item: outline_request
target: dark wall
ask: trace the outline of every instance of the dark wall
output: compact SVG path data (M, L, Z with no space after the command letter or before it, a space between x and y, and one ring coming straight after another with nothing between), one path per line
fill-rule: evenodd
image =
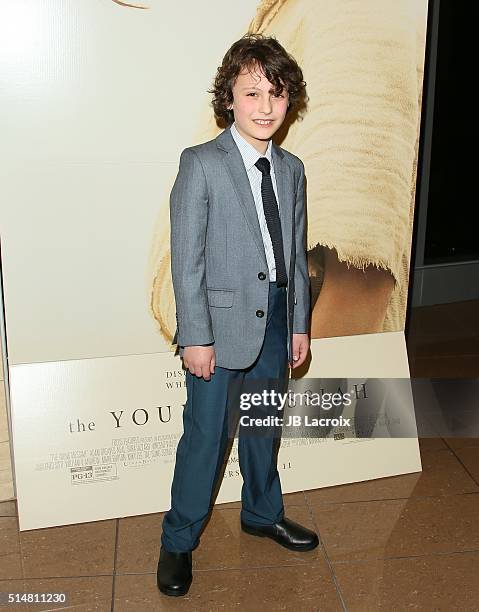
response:
M479 203L477 182L479 178L478 155L478 144L475 138L478 108L478 101L475 92L478 71L476 64L478 40L477 26L472 16L475 3L467 0L440 0L438 47L430 180L428 204L425 255L425 264L473 260L479 258L479 227L475 225Z

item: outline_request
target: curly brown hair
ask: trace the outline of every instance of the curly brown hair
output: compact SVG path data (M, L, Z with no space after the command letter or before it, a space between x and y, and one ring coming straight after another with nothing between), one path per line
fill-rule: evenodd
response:
M216 116L230 125L235 121L233 111L226 108L233 102L232 89L237 78L243 69L253 70L258 64L262 69L265 76L274 85L274 94L279 95L285 86L289 96L288 113L302 105L306 96L306 83L303 79L303 73L297 62L283 47L275 37L265 36L259 33L247 33L230 47L223 58L222 65L218 67L212 89L207 92L213 94L212 105Z

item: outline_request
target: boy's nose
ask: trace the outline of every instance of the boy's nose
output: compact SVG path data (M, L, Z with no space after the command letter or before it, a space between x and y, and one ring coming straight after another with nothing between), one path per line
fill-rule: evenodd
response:
M263 99L260 103L260 111L266 113L271 113L272 107L271 101L268 99Z

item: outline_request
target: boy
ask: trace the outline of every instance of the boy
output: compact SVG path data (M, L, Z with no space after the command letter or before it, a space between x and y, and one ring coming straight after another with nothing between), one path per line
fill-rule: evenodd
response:
M183 413L184 431L178 445L171 494L171 508L164 516L157 576L159 590L174 597L186 594L192 582L192 550L196 547L213 502L213 494L220 475L228 440L228 386L256 379L276 381L284 391L288 364L299 368L309 351L310 291L305 242L304 167L300 159L271 142L289 111L296 109L306 92L301 69L275 38L250 33L231 45L215 77L213 107L217 116L223 118L229 126L214 140L185 149L181 154L179 172L170 196L171 266L177 313L177 329L173 342L177 342L186 370L187 401ZM318 535L285 517L276 459L280 438L274 426L261 437L239 428L239 461L243 479L241 519L241 530L252 535L270 538L291 550L310 551L318 545Z

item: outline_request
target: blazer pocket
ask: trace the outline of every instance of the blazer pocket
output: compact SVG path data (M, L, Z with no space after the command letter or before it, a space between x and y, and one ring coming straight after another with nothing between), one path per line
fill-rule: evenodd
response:
M227 308L232 307L234 299L234 291L230 290L218 289L207 289L208 295L208 302L210 306Z

